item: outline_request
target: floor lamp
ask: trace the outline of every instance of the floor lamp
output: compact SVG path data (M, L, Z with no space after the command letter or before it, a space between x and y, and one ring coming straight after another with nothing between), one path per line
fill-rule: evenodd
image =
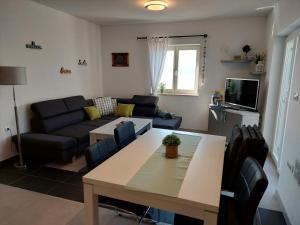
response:
M19 125L18 108L17 110L15 91L15 85L25 85L27 82L26 73L26 69L23 67L6 67L0 66L0 85L11 85L13 88L14 111L15 115L15 119L17 131L17 145L19 156L19 162L15 164L16 167L21 168L26 168L26 166L23 161L22 151L21 146L21 142Z

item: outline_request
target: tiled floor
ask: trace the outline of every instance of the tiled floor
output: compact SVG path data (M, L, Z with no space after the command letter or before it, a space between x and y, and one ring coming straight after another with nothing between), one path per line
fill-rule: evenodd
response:
M75 218L79 213L83 211L83 204L81 203L51 196L30 191L5 185L0 184L0 219L1 217L0 224L3 225L66 225Z
M76 201L83 202L82 181L82 176L83 174L46 167L39 166L34 168L28 168L24 170L17 169L12 166L12 163L7 165L3 165L0 169L0 183L9 185L29 190L54 196L61 197L72 200Z
M0 166L0 183L33 191L63 198L80 202L83 202L82 179L83 174L46 167L40 166L23 170L19 170L12 166L12 163L8 163ZM282 213L277 210L279 210L277 202L274 199L274 194L276 186L276 176L274 177L272 166L268 161L265 168L266 172L270 181L270 185L260 206L261 207L259 211L261 216L262 225L286 225Z

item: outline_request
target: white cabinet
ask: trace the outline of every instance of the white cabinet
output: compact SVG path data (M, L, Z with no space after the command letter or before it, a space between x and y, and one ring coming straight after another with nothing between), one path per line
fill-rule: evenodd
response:
M208 133L210 134L226 136L228 141L230 137L232 129L234 125L238 125L242 126L243 125L248 126L248 125L252 126L255 125L259 126L259 123L260 115L258 112L254 112L242 110L227 109L222 107L209 106L209 116Z

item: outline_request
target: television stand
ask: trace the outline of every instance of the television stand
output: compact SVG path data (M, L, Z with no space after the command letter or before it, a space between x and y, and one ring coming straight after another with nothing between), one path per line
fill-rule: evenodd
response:
M228 141L230 138L233 126L236 125L242 126L243 125L247 126L249 125L251 126L255 125L259 126L260 115L258 112L254 112L244 109L232 109L232 106L224 105L218 106L214 105L210 105L209 108L209 115L208 132L209 134L226 136Z

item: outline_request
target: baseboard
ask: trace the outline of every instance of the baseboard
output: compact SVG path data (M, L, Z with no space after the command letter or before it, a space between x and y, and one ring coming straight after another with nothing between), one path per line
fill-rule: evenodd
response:
M291 223L286 210L284 206L281 198L278 192L278 190L276 190L275 193L275 197L277 198L282 212L287 225L292 225L292 223Z
M17 162L18 158L18 155L14 155L16 156L13 156L9 158L2 161L0 161L0 167L8 165L12 165L13 163Z

